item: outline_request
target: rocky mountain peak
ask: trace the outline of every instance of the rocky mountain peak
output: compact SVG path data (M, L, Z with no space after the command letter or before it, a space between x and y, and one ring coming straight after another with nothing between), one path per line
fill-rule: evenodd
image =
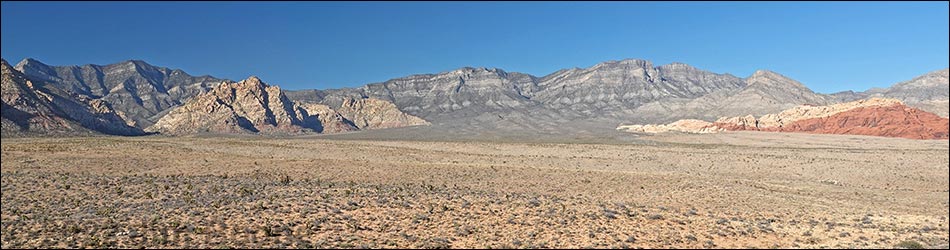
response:
M251 76L246 79L236 83L230 83L236 86L220 86L223 88L231 88L235 87L240 89L255 90L260 90L254 92L259 92L263 91L271 86L264 82L259 78L255 76ZM221 84L224 85L226 84Z
M259 77L255 76L251 76L249 77L243 81L241 82L246 82L251 84L262 85L264 85L263 84Z
M69 94L84 95L103 100L111 104L116 111L123 114L141 128L149 127L169 108L176 106L200 93L204 93L223 81L209 76L195 77L181 71L151 65L141 60L128 60L106 65L87 64L79 66L50 66L31 58L26 58L17 65L17 70L24 73L30 80L63 90Z
M463 67L449 72L449 74L459 76L463 78L469 78L476 77L480 78L489 77L506 77L508 73L501 69L496 68L478 67Z
M839 97L843 96L845 100L872 97L887 97L900 99L910 106L934 113L942 117L948 117L948 99L950 91L950 77L948 77L948 69L933 71L904 82L898 83L888 88L873 88L861 93L849 95L839 95Z
M659 72L650 61L639 59L626 59L618 61L608 61L597 64L589 68L576 71L568 71L567 74L582 78L599 78L598 84L607 84L622 85L626 84L630 81L645 83L653 82L659 80Z
M749 86L762 85L777 87L791 87L801 89L808 89L804 85L797 81L785 76L775 72L768 70L757 70L750 76L746 80Z
M651 70L654 69L653 63L647 60L639 59L625 59L618 61L612 60L597 64L590 69L595 70L605 68L628 68L626 69L632 68L647 69Z
M122 64L127 65L128 68L133 69L145 69L158 68L145 62L141 60L132 59L134 60L130 60L123 62L125 63Z
M15 70L4 59L0 64L0 71L2 75L0 86L2 98L2 111L0 115L2 119L2 130L4 135L33 132L46 133L74 132L82 129L78 125L67 120L50 103L49 95L37 92L20 72Z
M43 79L51 77L56 75L56 72L54 68L39 61L32 58L25 58L18 63L15 67L15 69L27 75L32 76L37 76Z
M152 131L170 134L185 134L205 132L218 133L247 133L290 134L310 131L310 129L302 125L303 118L298 109L292 102L281 94L279 88L269 86L258 78L253 76L239 82L224 82L207 93L198 95L183 105L171 111L148 129Z
M946 77L950 77L950 68L944 68L946 69L938 70L934 71L927 74L925 75L929 76Z
M754 72L749 78L756 78L761 77L774 79L781 78L788 78L784 76L771 70L759 69Z
M666 65L662 65L656 68L660 75L667 78L687 78L692 76L713 75L720 75L710 72L706 71L684 63L675 62ZM737 77L727 74L721 74L721 76L735 79ZM699 79L693 79L696 80L701 80Z
M28 58L25 58L18 63L17 65L32 65L30 64L38 65L42 66L49 67L49 66L33 58Z
M120 135L136 135L141 134L141 130L133 127L123 118L123 114L116 112L109 103L105 101L63 91L55 86L48 84L36 84L21 72L12 67L3 59L0 68L2 72L3 130L4 135L37 134L53 135L58 134L79 134L98 133ZM29 66L43 65L27 59L24 65Z
M348 98L344 100L339 112L326 105L311 103L297 103L286 97L279 87L269 85L254 75L239 82L225 82L208 92L197 96L181 106L174 109L147 130L168 134L221 133L293 134L314 132L327 133L367 129L396 127L429 124L420 119L401 112L390 102L376 99Z
M678 62L674 62L672 63L660 66L657 68L661 71L693 71L699 71L699 69L687 64Z
M932 71L920 76L916 77L909 81L900 83L895 85L895 87L902 88L924 88L940 86L946 86L950 81L950 71L947 69L941 69L943 70Z

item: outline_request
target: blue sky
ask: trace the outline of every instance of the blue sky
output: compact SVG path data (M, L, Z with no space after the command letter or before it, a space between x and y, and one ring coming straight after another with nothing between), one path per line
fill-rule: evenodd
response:
M136 58L156 65L182 69L196 76L205 74L237 80L256 74L267 82L291 89L351 87L413 74L442 72L465 66L498 68L542 76L563 68L588 67L603 61L636 58L653 61L656 65L681 62L715 72L745 77L758 69L769 69L793 78L822 93L887 86L949 65L948 2L465 2L94 2L76 3L54 2L2 2L2 57L13 63L30 56L51 65L106 64Z

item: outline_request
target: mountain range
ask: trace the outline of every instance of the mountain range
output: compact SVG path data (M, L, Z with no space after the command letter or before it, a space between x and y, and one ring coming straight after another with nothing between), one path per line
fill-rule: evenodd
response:
M47 82L64 91L105 101L111 104L124 116L128 117L134 126L144 128L149 126L160 118L162 112L174 107L224 81L210 76L191 76L181 70L154 66L139 60L132 60L103 66L90 64L79 66L50 66L31 58L27 58L16 65L15 69L37 82Z
M63 91L50 82L33 81L27 76L11 67L5 60L0 60L0 71L2 71L2 130L4 136L12 136L32 133L32 134L55 135L85 134L137 135L142 133L141 130L129 124L130 120L119 115L109 103L83 95Z
M96 133L125 135L152 132L167 134L218 133L296 134L303 133L333 133L369 129L424 125L449 131L471 132L496 131L551 133L567 133L579 131L612 131L620 123L664 123L690 118L712 121L720 117L770 114L801 105L825 105L876 97L889 97L943 117L947 117L948 83L947 69L932 72L885 89L873 89L863 92L815 93L797 81L771 71L760 70L745 78L705 71L682 63L655 66L649 61L632 59L606 62L587 68L564 69L541 77L494 68L478 68L466 67L441 73L412 75L354 88L286 91L266 84L254 77L239 82L207 76L192 76L181 70L154 66L135 60L106 65L50 66L33 59L25 59L11 70L4 60L4 136L29 132L47 133L30 123L55 124L40 117L59 117L67 124ZM50 93L59 103L42 98L34 98L27 93ZM7 102L8 83L12 93L23 93ZM89 112L65 111L63 106L78 107ZM26 120L21 112L35 114ZM65 105L66 101L82 105Z
M888 88L873 88L863 92L846 91L837 93L830 95L839 102L844 102L875 97L882 97L898 99L911 106L930 112L934 113L942 117L948 117L948 99L950 99L950 85L948 81L950 73L947 68L922 75L910 80L898 83Z

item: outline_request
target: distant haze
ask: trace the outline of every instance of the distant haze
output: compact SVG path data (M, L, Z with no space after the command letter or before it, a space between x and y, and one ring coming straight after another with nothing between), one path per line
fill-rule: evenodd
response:
M491 67L543 76L565 68L585 68L604 61L631 58L647 59L658 65L681 62L715 72L747 77L760 68L780 72L821 93L884 87L948 66L950 45L948 2L807 2L738 3L734 2L438 2L344 2L135 2L117 3L4 2L2 6L2 58L14 62L31 57L52 65L108 64L136 58L161 66L183 69L192 74L239 80L254 74L286 89L317 89L353 87L418 73L439 73L463 67Z

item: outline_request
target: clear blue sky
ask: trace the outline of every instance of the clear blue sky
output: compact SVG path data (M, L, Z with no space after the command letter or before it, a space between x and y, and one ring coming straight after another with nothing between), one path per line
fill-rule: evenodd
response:
M2 56L13 64L28 56L52 65L103 64L138 58L155 65L182 69L196 76L205 74L237 80L253 75L288 89L351 87L413 74L442 72L465 66L494 67L541 76L563 68L588 67L603 61L631 58L647 59L659 65L680 61L707 70L745 77L757 69L770 69L800 81L820 93L882 87L948 66L948 2L764 2L340 2L113 2L73 3L51 2L2 2Z

